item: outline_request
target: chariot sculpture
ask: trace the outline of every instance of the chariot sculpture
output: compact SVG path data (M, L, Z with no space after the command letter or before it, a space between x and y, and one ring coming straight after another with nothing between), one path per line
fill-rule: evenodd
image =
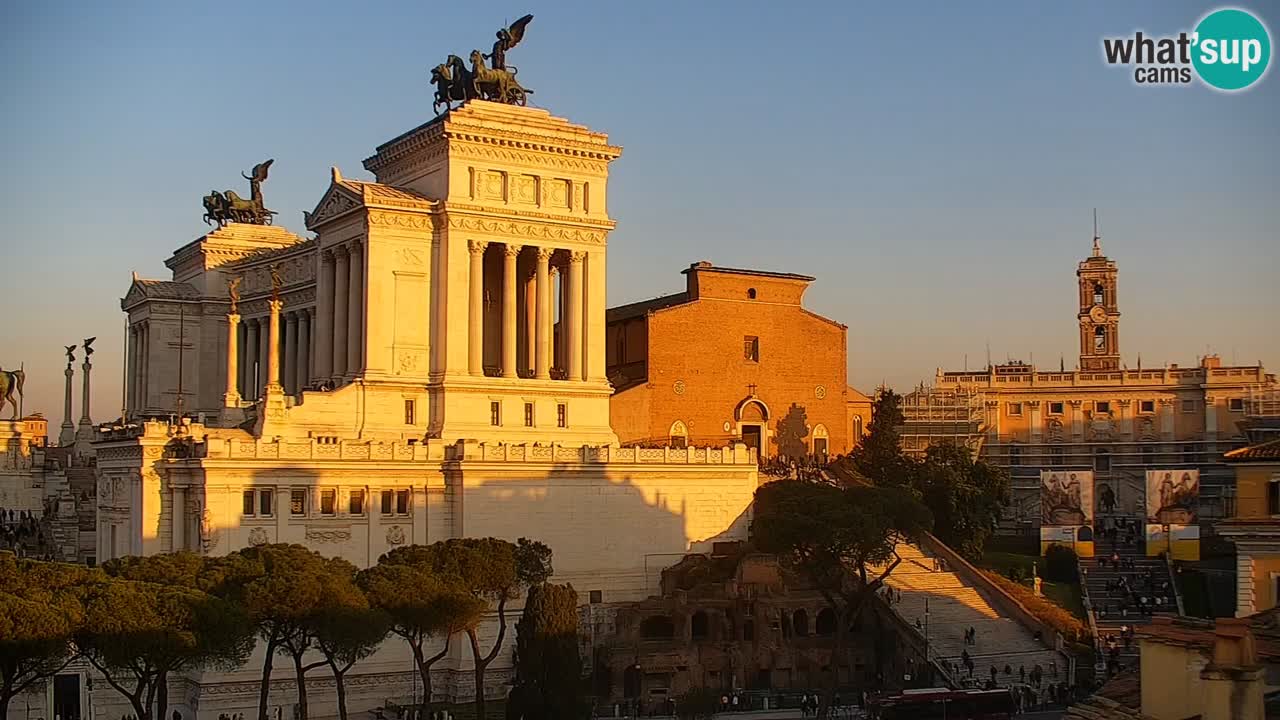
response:
M516 78L519 69L506 63L506 52L516 46L522 39L526 28L534 16L527 14L499 32L490 54L484 54L479 50L473 50L470 56L470 67L457 55L449 55L444 63L436 66L431 72L431 80L436 88L433 105L434 111L438 113L441 106L451 110L454 102L461 103L477 98L490 101L523 106L533 91L523 87ZM487 66L486 59L492 64Z
M214 224L220 228L231 222L250 224L270 225L276 212L266 208L264 204L261 184L266 181L273 160L270 159L255 166L252 171L252 176L242 173L242 177L250 181L250 199L241 198L233 189L220 192L215 190L203 198L205 213L203 219L208 224Z

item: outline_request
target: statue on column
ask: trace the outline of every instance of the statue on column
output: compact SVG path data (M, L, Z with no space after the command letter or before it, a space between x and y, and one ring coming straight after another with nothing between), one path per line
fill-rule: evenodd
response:
M271 279L272 291L272 301L279 301L280 297L280 291L284 282L279 272L279 263L274 263L269 266L269 271Z
M86 362L90 362L89 358L94 352L91 344L96 340L96 336L83 340L83 348Z
M65 346L65 352L69 369L74 365L74 352L78 346L73 344L72 346Z
M228 293L230 304L229 314L238 314L238 303L240 298L240 294L238 289L243 279L242 275L227 280Z

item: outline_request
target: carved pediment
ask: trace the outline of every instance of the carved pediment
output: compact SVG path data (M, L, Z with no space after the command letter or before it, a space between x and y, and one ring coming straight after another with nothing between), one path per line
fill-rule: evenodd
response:
M363 203L363 198L354 193L339 180L332 183L313 211L304 213L304 223L309 230L313 230L330 221L362 207Z
M139 282L135 280L131 285L121 302L123 309L133 306L144 301L147 297L145 289L141 286Z

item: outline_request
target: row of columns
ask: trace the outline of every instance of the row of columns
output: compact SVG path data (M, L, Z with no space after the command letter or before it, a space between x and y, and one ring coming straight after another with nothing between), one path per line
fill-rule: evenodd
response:
M315 365L313 377L339 379L362 371L362 345L364 311L364 245L358 241L336 245L323 251L321 259L321 276L318 284L315 353Z
M283 390L288 394L296 394L308 385L312 377L311 371L313 308L277 313L281 326L275 353L271 352L273 345L270 341L271 314L247 319L241 322L241 316L236 314L228 315L228 347L232 349L227 355L228 400L233 392L237 398L252 401L261 396L263 386L269 381L269 366L271 362L281 363L279 375Z
M502 253L500 335L500 375L507 378L520 377L520 360L536 379L550 379L555 353L552 346L555 321L552 300L552 292L556 275L561 277L560 317L561 335L560 357L566 380L586 380L587 369L584 354L584 335L586 304L583 265L587 253L576 251L561 251L545 247L529 247L534 264L531 282L523 288L525 317L518 319L519 282L517 261L526 248L520 245L492 243ZM491 243L473 240L469 242L470 262L469 271L468 370L470 375L484 376L485 322L485 257ZM527 342L526 358L518 358L518 334L522 324ZM562 258L561 264L553 264L557 255Z
M131 325L129 335L130 344L128 358L128 372L133 381L128 389L129 394L128 407L136 411L146 410L150 372L149 362L151 343L150 322L144 320Z

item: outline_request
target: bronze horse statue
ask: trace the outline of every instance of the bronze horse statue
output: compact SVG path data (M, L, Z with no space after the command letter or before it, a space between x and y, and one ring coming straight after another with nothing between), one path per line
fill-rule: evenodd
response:
M219 229L229 222L270 225L275 212L265 208L260 184L266 181L273 158L255 166L252 171L252 176L242 173L242 177L250 181L251 197L247 200L240 197L233 189L221 193L215 190L202 199L206 212L203 219L208 224L216 223Z
M0 412L6 403L13 405L13 415L11 419L18 420L19 408L19 403L13 398L15 391L20 399L23 395L23 385L26 377L23 369L11 371L0 370Z
M471 75L473 84L478 92L485 100L524 106L527 100L527 95L534 92L522 87L516 78L514 69L502 69L490 68L485 65L483 53L474 49L470 57L472 64Z
M455 55L449 55L445 63L438 65L432 70L431 79L436 88L433 104L433 112L439 113L439 106L444 105L448 111L455 101L461 103L476 96L470 72L466 67L461 58Z

